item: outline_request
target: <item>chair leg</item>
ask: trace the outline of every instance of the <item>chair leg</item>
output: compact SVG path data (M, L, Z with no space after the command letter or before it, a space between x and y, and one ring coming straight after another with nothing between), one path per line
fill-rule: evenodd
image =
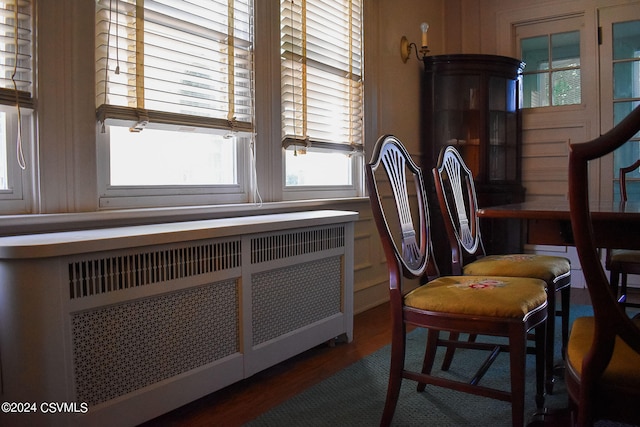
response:
M621 273L621 284L619 301L624 305L627 301L627 274L625 273Z
M406 326L404 324L392 327L399 329L392 332L392 342L390 368L387 392L384 408L380 424L381 427L386 427L390 426L397 404L399 396L402 379L402 374L404 367L406 344Z
M523 330L522 325L514 326L510 334L509 341L510 368L511 376L511 395L512 417L512 426L522 427L524 424L524 408L525 386L525 356L527 352L527 331Z
M545 363L547 354L546 350L547 322L544 322L535 328L535 338L536 352L535 356L536 360L536 405L538 410L543 410L545 399L544 388L545 390Z
M548 311L546 323L546 333L545 335L546 339L545 349L546 379L546 391L549 395L553 393L554 383L554 379L553 372L554 374L555 341L556 297L556 291L554 286L550 285L547 293ZM536 340L538 338L536 333Z
M619 291L619 279L620 273L617 269L611 268L610 271L610 283L611 289L616 299L618 299Z
M425 374L430 374L432 370L435 359L436 353L438 347L439 335L439 330L432 329L428 329L428 333L426 345L425 354L423 362L422 373ZM427 384L422 382L418 382L417 387L417 392L423 392Z
M562 349L562 359L565 360L566 354L566 350L569 338L570 309L571 293L571 287L572 286L568 285L561 290L561 319Z
M444 356L441 368L444 371L448 371L452 362L456 348L453 346L448 346L446 349L445 356ZM457 341L460 334L455 332L450 332L449 337L449 341Z
M444 371L448 371L452 363L452 362L456 348L455 346L449 346L446 351L441 368ZM459 333L455 333L451 332L449 337L450 341L457 341L459 338ZM477 334L470 334L468 338L468 342L475 342L477 338Z

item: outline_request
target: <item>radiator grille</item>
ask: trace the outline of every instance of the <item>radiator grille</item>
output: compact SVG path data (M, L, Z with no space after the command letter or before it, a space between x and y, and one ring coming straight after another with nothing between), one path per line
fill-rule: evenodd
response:
M257 345L341 312L342 278L342 257L338 256L259 273L252 276L252 308L253 346Z
M284 232L280 232L276 234L254 238L251 241L251 263L255 264L310 253L342 247L345 245L345 230L343 226L332 226L334 227L301 230L288 233Z
M239 300L237 283L234 279L89 311L72 313L71 318L77 401L82 401L95 405L215 361L239 351Z
M239 267L241 263L241 240L211 243L173 248L160 249L79 261L69 263L69 287L71 299L79 298L163 282Z

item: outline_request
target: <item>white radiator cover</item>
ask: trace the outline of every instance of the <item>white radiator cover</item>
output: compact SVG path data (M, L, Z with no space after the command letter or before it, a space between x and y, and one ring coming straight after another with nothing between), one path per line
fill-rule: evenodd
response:
M0 364L2 401L24 403L36 413L0 413L0 425L136 425L249 376L343 333L351 342L353 327L353 225L358 213L339 211L313 211L294 213L0 238ZM64 404L70 413L43 413L50 402Z

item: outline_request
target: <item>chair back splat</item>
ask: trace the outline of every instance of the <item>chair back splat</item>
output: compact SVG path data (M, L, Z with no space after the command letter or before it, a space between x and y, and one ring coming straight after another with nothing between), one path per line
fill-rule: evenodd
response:
M590 210L588 171L589 162L607 155L636 135L640 130L640 107L637 107L623 120L606 134L588 142L570 145L569 160L569 193L571 222L575 244L593 306L595 316L576 319L573 325L568 347L565 377L568 392L572 403L577 409L577 422L579 426L591 426L596 419L606 419L640 425L640 411L637 406L640 401L640 319L630 319L618 302L612 290L600 261L599 251L595 242Z
M512 425L522 427L524 423L525 358L529 331L535 331L536 343L536 402L541 409L544 401L544 370L545 324L547 316L547 300L544 281L538 279L489 276L440 276L433 258L428 207L421 169L415 164L403 144L395 136L385 135L378 140L370 162L365 167L368 190L373 214L385 253L389 275L392 345L388 389L381 420L381 426L389 426L395 413L402 379L410 379L418 382L418 392L423 391L428 384L510 402L512 409ZM431 373L438 346L450 348L462 347L487 350L487 359L470 382L455 380ZM428 334L421 371L412 371L405 368L406 336L407 325L427 328ZM511 370L510 390L496 389L480 385L483 375L501 351L508 351ZM457 336L461 333L489 338L488 340L458 341ZM492 340L491 337L506 337L508 345L502 340ZM450 340L440 336L440 332L448 333Z

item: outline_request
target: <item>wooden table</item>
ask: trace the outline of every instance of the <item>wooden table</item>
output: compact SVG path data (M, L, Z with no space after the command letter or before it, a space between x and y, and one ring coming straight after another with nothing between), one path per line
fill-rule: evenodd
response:
M570 221L568 201L560 202L537 202L534 201L483 208L478 210L478 215L482 218L522 219L526 224L525 235L526 243L536 244L569 246L573 245L573 234ZM593 222L595 239L598 246L602 248L608 247L637 249L640 245L640 202L628 202L624 204L616 202L601 202L592 204L590 208Z

